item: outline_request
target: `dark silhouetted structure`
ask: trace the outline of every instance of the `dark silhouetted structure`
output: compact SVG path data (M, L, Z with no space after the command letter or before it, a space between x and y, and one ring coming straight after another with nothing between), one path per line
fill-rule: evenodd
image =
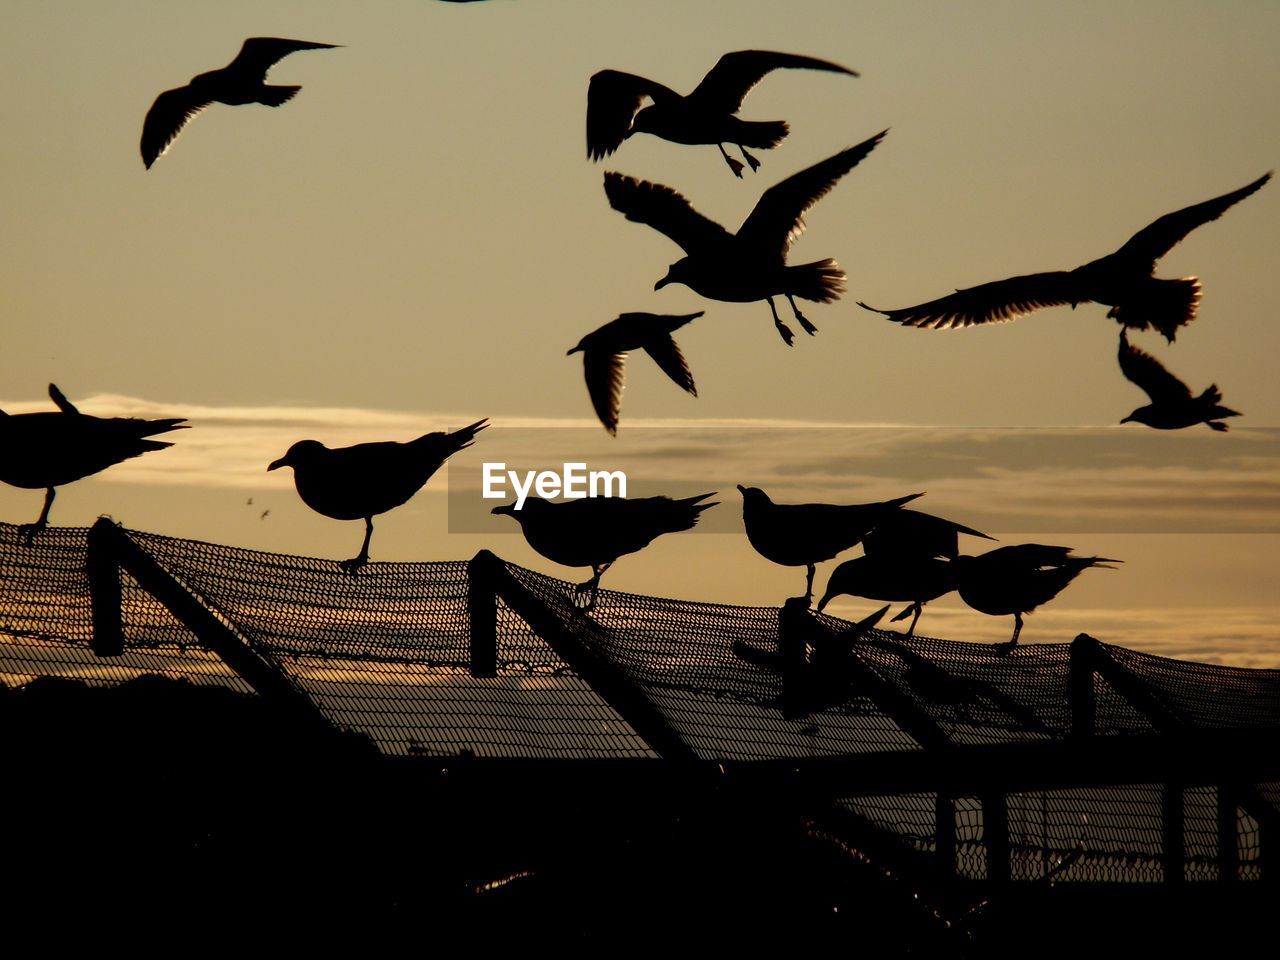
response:
M150 440L146 437L182 428L186 418L151 420L133 418L102 418L81 413L52 382L48 393L60 411L13 415L0 412L0 481L22 488L46 490L44 505L37 522L20 527L29 544L35 534L46 527L56 488L96 473L127 459L172 446L170 442Z
M366 531L358 556L340 562L341 570L353 574L369 561L368 551L373 528L372 517L388 511L408 501L435 473L449 457L472 444L476 435L487 426L487 420L481 420L451 433L437 432L424 435L410 442L372 442L332 450L314 439L295 442L284 455L269 465L268 471L286 466L293 467L296 490L307 506L319 513L340 520L365 520Z
M1229 427L1220 421L1225 417L1240 416L1239 412L1221 406L1222 395L1215 383L1194 398L1188 386L1170 372L1155 358L1130 344L1125 331L1121 330L1118 357L1120 367L1126 378L1139 387L1149 396L1151 403L1136 409L1120 422L1140 422L1154 428L1168 430L1179 429L1203 423L1215 431L1225 432Z
M828 560L857 544L872 530L905 504L924 494L914 494L884 502L856 505L804 504L775 504L762 489L737 485L743 499L743 519L748 539L755 550L770 561L787 566L805 566L807 570L805 601L811 600L816 563Z
M597 161L613 153L628 138L637 133L648 133L671 142L695 145L716 144L735 176L742 178L743 163L728 156L723 144L735 143L754 172L761 164L745 148L771 149L787 136L789 126L783 121L746 121L735 116L747 94L772 70L783 68L824 70L857 77L858 73L833 63L805 56L767 51L749 50L725 54L690 94L683 97L664 85L633 74L612 70L602 70L591 77L588 94L587 129L588 156ZM646 97L653 103L640 109Z
M643 349L673 382L695 397L697 393L693 377L683 355L671 335L677 329L703 315L702 311L686 315L660 315L645 313L625 313L584 337L567 355L582 351L585 378L592 404L601 422L610 433L616 435L625 380L625 362L628 351Z
M572 567L591 567L592 579L579 586L579 593L590 594L584 610L594 609L601 576L620 557L641 550L660 535L693 529L702 511L719 504L701 502L712 496L712 492L688 498L674 500L665 496L629 499L622 497L592 497L555 503L531 496L518 511L513 503L493 508L492 513L511 516L519 522L526 540L535 551L553 562Z
M912 307L886 310L860 305L905 326L939 329L1008 321L1049 306L1096 302L1113 307L1107 315L1125 327L1141 330L1154 327L1172 343L1179 327L1194 320L1201 291L1198 278L1160 279L1153 276L1156 262L1194 229L1221 216L1230 207L1259 190L1272 176L1268 173L1243 188L1161 217L1140 231L1115 252L1070 271L1054 271L1010 278L956 291L948 296Z
M1014 615L1015 625L1011 641L996 645L1000 652L1009 652L1016 646L1022 625L1022 615L1053 599L1084 570L1093 567L1112 569L1109 565L1123 561L1100 557L1078 557L1070 555L1073 548L1038 544L1020 544L999 548L978 556L960 556L951 561L955 574L956 587L965 603L972 608L992 616Z
M140 147L145 166L149 169L158 157L164 154L185 126L205 108L216 102L231 105L257 103L277 107L290 100L302 88L297 85L269 85L265 83L266 73L285 56L297 51L334 48L339 45L278 38L259 37L247 39L235 59L225 67L196 76L186 86L166 91L157 97L145 118Z
M670 283L683 283L706 298L734 302L768 301L778 332L789 346L794 335L779 317L772 297L785 295L801 328L811 335L817 330L798 310L793 297L824 303L836 301L844 290L845 275L833 258L790 267L785 262L791 245L804 229L803 214L831 190L838 180L870 153L888 132L884 131L863 142L786 179L766 191L735 235L694 210L686 198L671 188L607 171L603 183L611 206L631 220L657 228L684 249L687 255L670 266L668 274L654 285L657 290Z

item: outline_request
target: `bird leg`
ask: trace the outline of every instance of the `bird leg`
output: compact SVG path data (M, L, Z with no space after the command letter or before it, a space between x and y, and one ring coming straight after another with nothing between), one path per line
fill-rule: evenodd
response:
M593 577L586 582L575 587L575 593L580 596L589 593L590 597L586 604L580 608L582 612L589 612L595 608L601 578L604 572L611 566L611 562L598 566L592 565Z
M805 332L812 336L817 332L817 327L810 323L797 307L795 301L790 293L784 295L790 304L796 319L801 325Z
M24 524L19 526L18 533L25 536L25 545L30 546L33 542L35 534L43 530L47 527L48 516L55 497L55 487L47 487L46 494L42 511L37 521L32 524Z
M742 178L743 164L735 159L731 158L725 150L722 142L718 147L727 164L728 164L736 177Z
M790 329L781 320L778 314L772 297L766 297L768 302L777 328L786 345L791 346L794 340L794 335Z
M369 558L368 550L373 529L371 516L365 518L366 529L364 538L360 552L356 557L340 562L340 568L346 573L353 575L368 562Z
M737 144L737 145L743 156L754 172L760 167L760 162L745 149L741 144Z
M1021 613L1014 613L1015 619L1015 626L1011 640L1006 643L996 644L996 652L1001 655L1009 655L1016 646L1023 623Z
M905 636L913 636L914 629L922 612L922 605L917 601L911 604L898 614L892 618L892 622L897 622L906 618L909 614L913 614L911 622Z
M813 591L812 589L817 567L813 564L807 564L807 575L805 599L807 604L812 601Z

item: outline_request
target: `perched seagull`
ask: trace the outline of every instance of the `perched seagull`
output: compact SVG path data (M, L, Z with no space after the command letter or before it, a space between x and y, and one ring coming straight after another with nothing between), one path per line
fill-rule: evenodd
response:
M375 442L334 449L312 439L295 442L285 454L267 467L268 472L287 465L293 468L297 492L306 505L325 516L342 520L364 519L366 528L362 546L357 556L339 563L343 571L354 575L369 559L369 546L373 529L372 517L386 512L406 502L425 485L450 456L472 445L477 434L487 426L487 420L482 420L451 433L437 432L424 435L410 442Z
M1239 412L1221 406L1222 395L1216 384L1211 386L1194 398L1185 383L1167 371L1155 358L1130 344L1125 331L1121 330L1119 347L1119 365L1126 378L1139 387L1149 396L1151 403L1136 409L1120 422L1139 422L1158 429L1173 430L1204 423L1213 430L1225 432L1229 427L1220 421L1225 417L1240 416Z
M1106 315L1127 328L1143 330L1153 326L1172 343L1179 327L1194 320L1200 296L1198 278L1160 279L1153 276L1156 263L1194 229L1220 217L1225 211L1261 188L1273 175L1269 172L1241 189L1163 216L1138 232L1115 252L1072 270L1032 274L983 284L917 306L883 311L860 302L863 307L906 326L940 329L1008 321L1049 306L1096 302L1113 307Z
M890 515L863 539L863 549L866 556L888 561L956 557L959 553L958 535L964 534L990 540L996 539L977 530L949 520L911 509L902 509Z
M973 609L994 616L1013 615L1016 621L1010 642L996 645L997 651L1008 654L1016 645L1022 626L1022 615L1053 599L1083 571L1092 567L1115 569L1109 565L1122 561L1100 557L1072 557L1070 547L1033 544L1020 544L999 548L978 556L960 556L952 560L957 588L963 601Z
M602 574L620 557L640 550L661 535L692 529L697 523L701 512L718 504L702 502L715 493L706 494L675 500L665 496L629 499L621 497L596 497L554 502L529 496L520 510L511 503L493 508L492 514L511 516L519 522L526 540L535 551L555 563L573 567L591 567L592 578L577 588L579 594L589 594L589 599L583 610L594 609Z
M42 512L35 523L21 525L19 529L30 545L36 533L46 528L56 487L76 481L141 454L170 447L173 443L146 439L150 436L184 428L185 418L150 420L131 418L102 418L81 413L54 384L49 384L49 394L59 411L12 415L0 411L0 482L27 489L46 489Z
M775 504L762 489L737 485L743 499L743 517L746 533L753 548L768 560L781 565L807 567L805 600L811 600L816 563L830 559L860 542L871 530L891 516L903 505L924 494L915 494L884 502L856 505L802 504Z
M145 166L149 169L159 156L166 152L182 130L196 115L215 102L231 105L257 103L278 107L291 99L302 88L297 85L266 85L266 73L285 56L301 50L332 49L339 45L278 38L257 37L245 40L236 58L225 67L196 76L186 86L166 91L157 97L145 118L140 147Z
M644 349L659 367L680 387L696 397L697 393L693 377L681 352L671 335L677 329L703 315L702 311L686 315L660 315L645 313L625 313L584 337L566 356L582 351L586 383L593 406L602 424L612 434L616 436L625 376L625 360L629 351Z
M725 54L688 96L681 96L664 85L640 76L614 70L604 70L593 75L589 84L587 118L587 146L590 159L597 161L613 153L628 138L637 133L649 133L667 141L691 145L716 144L735 176L742 178L743 163L730 157L723 146L726 142L736 144L753 171L761 165L744 147L773 148L789 134L785 121L746 121L735 116L747 94L771 71L781 68L822 70L857 77L859 73L833 63L811 57L767 51L748 50ZM646 97L653 103L640 109Z
M644 223L660 231L684 249L686 256L670 266L668 274L655 284L655 290L678 281L706 298L735 302L768 301L778 332L789 346L794 335L779 317L772 297L785 295L801 328L811 335L817 330L796 308L794 297L825 303L836 301L844 290L845 275L833 258L795 266L786 265L788 250L804 229L803 215L847 173L872 151L888 132L884 131L767 189L735 235L696 211L682 195L668 187L607 171L603 185L611 206L633 221Z
M911 636L922 612L923 605L956 589L954 570L948 560L930 557L880 559L869 554L840 563L832 573L825 593L816 607L820 613L835 596L848 595L874 600L894 602L909 602L909 606L892 619L895 623L910 614L912 619L906 635Z

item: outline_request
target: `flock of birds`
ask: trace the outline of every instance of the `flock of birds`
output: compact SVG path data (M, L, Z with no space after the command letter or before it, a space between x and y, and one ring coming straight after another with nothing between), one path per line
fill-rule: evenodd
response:
M906 507L919 493L873 504L776 504L759 488L740 486L745 531L754 550L775 564L806 567L805 602L812 602L816 565L861 544L862 555L837 565L818 604L819 612L840 594L907 605L893 620L912 619L906 634L913 634L925 604L954 590L972 608L991 616L1014 616L1013 637L998 649L1014 649L1026 614L1055 596L1083 571L1120 561L1073 555L1071 548L1039 544L1010 544L973 557L959 553L960 536L993 539L969 527ZM1128 339L1128 331L1154 328L1170 342L1196 314L1201 289L1196 278L1155 278L1155 263L1185 236L1263 187L1270 173L1237 190L1158 218L1113 253L1072 270L1041 273L984 283L913 307L875 311L904 326L940 329L1011 320L1047 306L1101 302L1120 325L1119 362L1123 375L1147 393L1151 401L1123 419L1162 429L1179 429L1202 423L1220 432L1237 412L1224 407L1216 384L1197 395ZM804 214L884 141L885 130L773 185L734 233L704 216L671 187L606 171L604 193L613 209L670 237L685 253L654 286L682 283L712 301L768 302L775 327L788 346L796 336L779 315L774 297L785 297L795 321L810 336L818 330L796 305L796 299L829 304L844 294L846 276L833 258L790 266L788 250L804 229ZM737 115L749 91L774 69L804 69L857 77L857 72L823 59L751 49L725 54L688 96L639 75L604 69L589 80L586 124L588 157L601 161L639 132L681 144L716 145L736 178L761 163L747 148L769 150L789 134L786 122L744 120ZM266 469L292 468L297 494L312 510L335 519L365 521L361 551L339 567L352 576L368 561L374 518L410 500L451 456L474 443L486 419L451 432L430 433L406 443L382 442L332 449L315 440L300 440ZM46 525L57 488L133 457L172 445L150 437L186 427L182 419L99 418L80 411L51 383L55 412L0 416L0 482L47 492L40 517L20 528L28 544ZM689 530L714 503L710 492L692 497L598 498L553 502L533 497L491 511L517 520L530 547L554 563L591 569L592 577L578 588L585 612L594 608L602 575L613 563L665 534ZM277 38L249 38L231 63L158 95L146 116L139 149L147 169L169 150L188 123L214 103L279 107L294 98L300 86L267 84L267 71L289 54L337 45ZM672 334L704 313L677 315L628 312L583 337L568 354L582 353L587 390L598 419L612 435L618 430L627 354L642 348L679 387L697 396L693 375ZM736 146L743 160L730 157L725 144Z

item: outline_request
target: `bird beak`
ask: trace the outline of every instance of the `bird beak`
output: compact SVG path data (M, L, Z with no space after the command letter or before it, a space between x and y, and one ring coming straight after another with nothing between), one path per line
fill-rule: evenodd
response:
M746 488L742 485L740 484L736 486L738 490L744 497L746 493Z
M657 282L654 287L655 291L661 289L670 283L675 282L670 271L669 270L668 274L658 281Z
M1121 424L1129 422L1134 422L1132 416L1125 416L1120 422Z
M575 353L582 350L581 344L571 349L566 352L566 356L571 356Z
M514 516L514 504L505 504L493 508L490 514L499 515L510 515Z
M835 594L829 592L822 597L817 606L817 612L821 613L825 607L836 594Z
M268 465L267 470L269 472L288 465L287 458L283 457L274 461Z

